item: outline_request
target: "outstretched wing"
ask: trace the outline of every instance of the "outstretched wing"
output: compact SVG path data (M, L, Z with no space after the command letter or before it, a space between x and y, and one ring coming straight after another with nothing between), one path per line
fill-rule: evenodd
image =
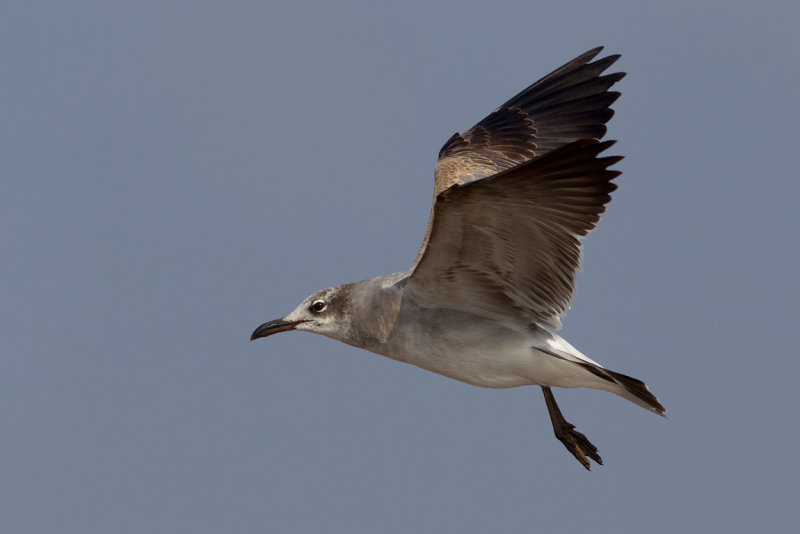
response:
M450 187L436 196L428 245L406 282L405 293L421 307L456 309L483 316L527 323L538 322L558 327L558 319L568 308L574 289L574 280L581 261L581 238L593 229L616 187L611 180L621 172L607 169L622 157L597 157L613 143L584 138L492 176Z
M608 89L626 73L601 74L618 59L620 55L612 55L590 63L601 51L601 46L579 56L533 84L506 102L477 124L462 134L456 133L442 146L436 168L434 198L451 186L464 184L496 174L579 139L592 138L601 139L606 133L605 123L614 115L610 106L621 94ZM430 236L430 224L414 265L420 260Z
M578 139L592 138L601 139L606 133L605 123L614 115L609 107L621 94L608 89L626 73L601 74L621 56L613 55L589 63L603 48L598 47L583 54L533 84L512 98L463 134L455 133L441 149L435 173L436 195L454 184L462 184L495 174Z

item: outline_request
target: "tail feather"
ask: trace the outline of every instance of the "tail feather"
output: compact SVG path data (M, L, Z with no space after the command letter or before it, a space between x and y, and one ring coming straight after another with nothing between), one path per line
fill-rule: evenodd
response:
M654 395L649 390L645 383L635 378L619 373L611 371L606 371L612 376L614 380L625 388L625 390L644 402L657 414L664 416L666 411L664 407Z
M635 378L600 367L587 362L575 361L573 362L599 377L622 386L626 392L633 396L630 400L660 415L665 416L666 411L659 401L649 390L645 383Z
M561 337L537 325L529 327L535 332L544 343L535 344L534 348L556 358L577 365L601 380L597 381L590 380L585 383L560 384L554 381L551 385L563 387L588 387L608 391L618 395L642 407L665 417L666 410L643 382L632 377L606 369L580 352Z

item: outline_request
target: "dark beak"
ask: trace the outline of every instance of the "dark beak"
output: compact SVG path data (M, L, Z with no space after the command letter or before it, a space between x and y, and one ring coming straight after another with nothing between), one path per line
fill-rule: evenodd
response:
M296 329L297 325L306 321L286 321L282 319L278 319L264 323L251 334L251 341L256 339L266 337L277 333Z

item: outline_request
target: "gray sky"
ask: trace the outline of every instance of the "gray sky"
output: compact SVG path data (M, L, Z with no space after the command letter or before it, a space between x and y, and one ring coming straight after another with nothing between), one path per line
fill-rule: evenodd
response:
M3 2L0 6L0 222L1 236L0 508L4 532L515 532L775 532L798 527L798 355L798 163L800 3L755 2L474 2L461 0L437 3L229 2ZM598 446L606 464L586 473L553 437L539 388L492 391L475 388L320 337L295 332L250 344L248 335L261 322L282 316L314 289L408 268L427 225L436 152L453 132L464 130L535 79L597 44L624 57L614 66L627 72L609 131L624 174L599 230L590 236L576 300L561 332L573 345L610 368L645 380L668 408L668 421L604 392L556 390L564 414Z

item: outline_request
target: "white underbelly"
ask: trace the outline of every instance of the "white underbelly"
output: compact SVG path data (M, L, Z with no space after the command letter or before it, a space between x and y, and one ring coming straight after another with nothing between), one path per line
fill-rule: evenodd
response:
M432 372L473 385L489 388L507 388L528 385L539 385L561 387L588 387L603 388L605 382L573 362L547 352L551 347L566 351L579 359L594 363L557 336L532 330L519 331L492 321L476 322L472 317L466 321L457 315L444 320L440 314L435 321L420 321L395 331L386 344L374 351L396 360L412 364ZM466 323L472 327L465 328Z
M541 364L542 357L553 358L531 347L531 337L503 328L486 328L466 330L454 328L444 331L421 331L390 344L381 354L466 383L487 388L505 388L536 384L536 370Z

